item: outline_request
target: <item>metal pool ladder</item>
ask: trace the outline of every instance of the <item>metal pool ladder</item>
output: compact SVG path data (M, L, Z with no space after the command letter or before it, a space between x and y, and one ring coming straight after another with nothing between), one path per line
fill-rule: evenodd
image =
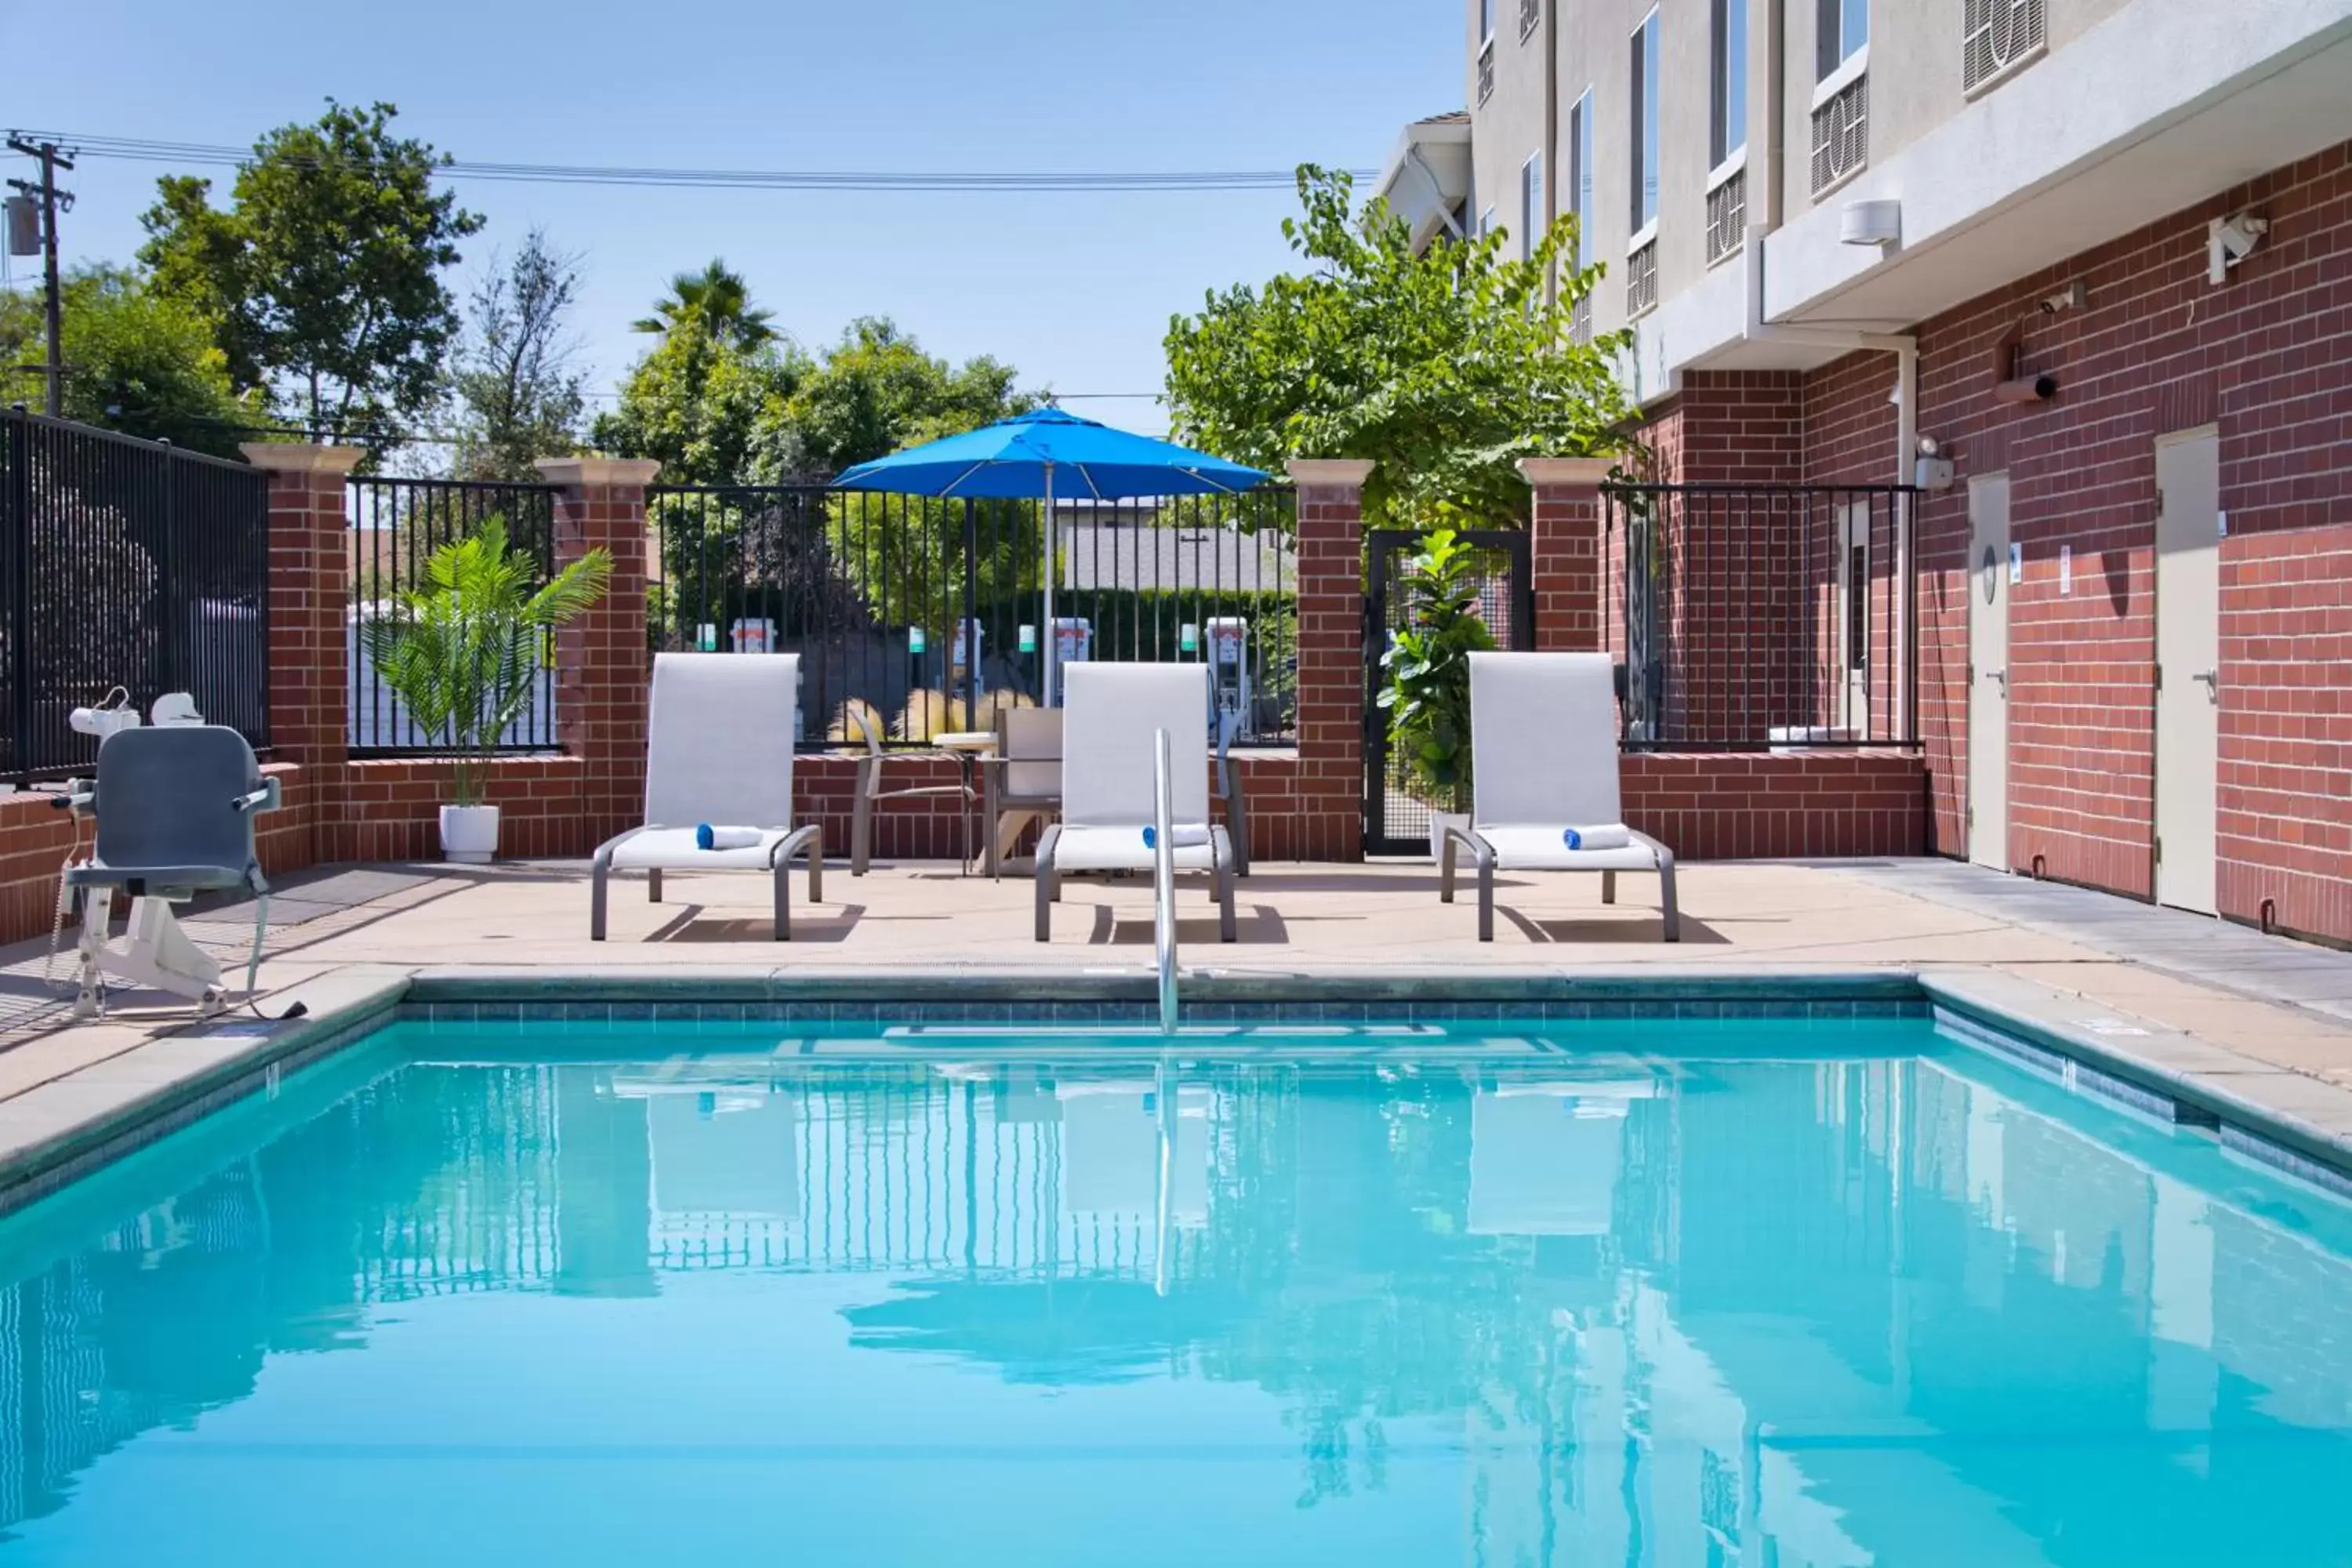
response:
M1178 946L1173 887L1174 865L1171 815L1171 739L1168 731L1155 731L1155 942L1160 1019L1162 1035L1174 1035L1179 1027Z

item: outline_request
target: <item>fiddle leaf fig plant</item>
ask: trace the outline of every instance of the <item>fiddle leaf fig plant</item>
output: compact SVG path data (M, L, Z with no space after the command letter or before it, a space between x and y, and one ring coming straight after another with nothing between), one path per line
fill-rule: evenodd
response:
M425 563L423 584L394 595L388 614L364 626L367 649L380 679L395 694L416 726L451 752L454 805L481 804L491 759L501 737L527 710L539 688L550 635L592 607L604 595L611 574L611 556L601 547L567 564L542 586L532 587L537 567L528 554L510 546L505 519L493 514L471 534L437 547Z
M1409 623L1395 635L1381 661L1387 679L1376 700L1387 716L1390 755L1426 796L1451 811L1467 811L1473 778L1470 715L1470 654L1495 648L1493 635L1479 611L1476 551L1449 528L1431 531L1404 565Z

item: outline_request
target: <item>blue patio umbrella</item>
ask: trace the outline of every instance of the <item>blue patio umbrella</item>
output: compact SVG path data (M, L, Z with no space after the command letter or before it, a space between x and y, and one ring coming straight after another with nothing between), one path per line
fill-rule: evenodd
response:
M1266 480L1265 473L1163 441L1121 431L1051 406L856 466L836 480L841 488L949 499L1039 499L1043 504L1045 546L1043 675L1046 702L1055 701L1055 496L1084 497L1098 500L1245 491Z

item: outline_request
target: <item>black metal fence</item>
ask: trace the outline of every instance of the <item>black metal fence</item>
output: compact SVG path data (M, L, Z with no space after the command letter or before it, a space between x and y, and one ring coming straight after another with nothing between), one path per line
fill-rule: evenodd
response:
M15 409L0 410L0 779L19 784L89 767L97 742L70 729L71 710L100 702L118 685L142 711L164 692L187 690L206 720L238 729L259 749L268 745L267 479L247 466Z
M1374 530L1366 534L1365 850L1375 855L1415 855L1428 850L1434 814L1466 808L1466 804L1444 798L1416 773L1408 758L1393 752L1389 741L1389 712L1378 703L1389 675L1381 661L1400 633L1415 623L1413 557L1423 548L1427 535L1412 531ZM1497 649L1527 652L1534 647L1535 612L1529 536L1524 527L1456 531L1468 552L1470 579L1475 584L1475 611Z
M1201 661L1211 666L1216 706L1204 719L1236 747L1287 744L1296 739L1297 606L1293 493L1276 487L1235 496L1055 506L1050 555L1042 508L1036 500L946 500L802 486L653 489L647 500L656 548L647 616L656 649L798 653L802 659L802 743L814 750L858 739L853 720L865 714L893 745L919 745L937 733L989 726L995 706L1042 703L1045 639L1059 636L1059 660Z
M1625 665L1623 742L1628 748L1727 751L1916 744L1916 490L1897 486L1753 486L1696 484L1607 487L1608 645Z
M446 751L449 738L424 733L378 673L367 646L367 626L401 615L399 595L427 585L426 564L436 549L470 535L493 516L503 520L512 547L537 563L537 582L544 584L554 573L554 488L539 484L363 477L348 484L351 602L345 630L349 700L348 743L353 755L392 755ZM542 665L531 704L500 737L498 748L513 752L551 749L557 744L555 682L551 647Z

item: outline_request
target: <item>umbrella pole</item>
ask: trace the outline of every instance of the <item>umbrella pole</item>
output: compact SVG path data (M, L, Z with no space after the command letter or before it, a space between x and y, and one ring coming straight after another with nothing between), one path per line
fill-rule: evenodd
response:
M1045 583L1043 602L1044 677L1043 707L1059 707L1055 679L1058 647L1058 633L1055 605L1055 580L1057 574L1054 504L1054 465L1049 462L1045 465L1042 509Z

